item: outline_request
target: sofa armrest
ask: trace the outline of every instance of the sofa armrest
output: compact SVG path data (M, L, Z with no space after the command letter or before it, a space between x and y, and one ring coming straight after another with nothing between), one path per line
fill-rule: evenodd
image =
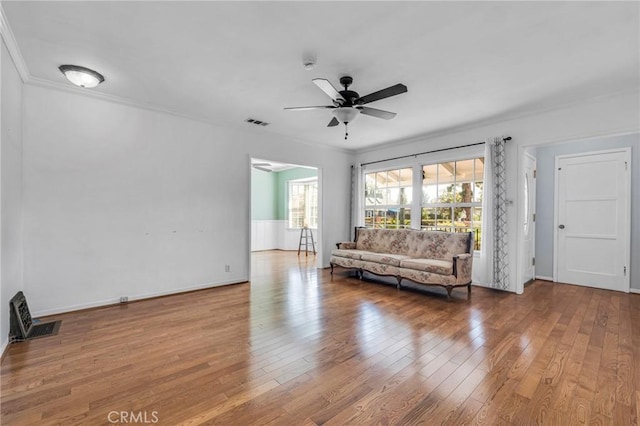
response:
M356 249L356 243L354 242L340 242L342 243L337 243L336 246L339 249Z
M472 267L473 255L468 253L453 256L453 272L457 279L457 284L469 284L472 280Z

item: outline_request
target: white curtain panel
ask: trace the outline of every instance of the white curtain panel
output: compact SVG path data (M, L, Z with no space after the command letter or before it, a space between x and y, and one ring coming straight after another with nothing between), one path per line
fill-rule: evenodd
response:
M354 228L358 226L363 226L364 224L361 212L364 212L364 177L363 166L356 164L352 166L351 198L352 210L352 215L350 227L350 231L352 239L355 237L354 232Z
M493 258L492 262L493 266L493 275L492 286L499 289L507 289L510 287L509 272L509 257L507 243L507 206L508 202L506 196L506 165L505 142L502 137L493 139L492 150L493 184L492 186L493 192L491 199L493 202L493 210L491 216L493 220Z
M510 288L507 237L507 221L506 178L505 143L502 137L497 137L486 141L485 146L483 210L482 227L482 241L479 261L473 266L473 281L500 289L506 289Z
M493 200L494 196L493 183L493 141L488 139L485 143L484 160L483 194L482 209L483 214L482 219L482 238L480 250L480 255L478 261L474 263L472 271L472 280L475 282L488 285L493 286Z

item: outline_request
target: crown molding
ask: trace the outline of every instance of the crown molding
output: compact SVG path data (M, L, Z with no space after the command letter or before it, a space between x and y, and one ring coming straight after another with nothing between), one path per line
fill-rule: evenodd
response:
M23 57L17 44L16 40L9 24L6 18L6 15L0 3L0 34L7 47L8 51L23 82L26 83L31 77Z
M220 125L204 118L184 114L174 111L150 105L140 103L124 97L108 94L90 89L81 88L67 83L57 82L32 76L30 76L29 80L24 83L31 86L61 91L108 102L150 111L162 113L206 124Z
M595 96L576 99L566 102L558 103L551 106L544 107L523 111L500 114L492 117L429 132L401 139L397 139L366 147L356 150L356 155L360 155L392 147L396 148L405 145L410 145L417 142L423 142L441 137L479 128L488 126L501 124L524 118L533 117L559 110L567 109L574 106L590 102L597 102L626 95L637 94L640 98L640 89L624 89L617 91ZM620 129L615 132L637 132L639 129Z
M30 86L38 87L55 90L118 104L144 110L165 114L208 125L232 129L256 132L259 129L249 129L238 126L231 126L202 117L194 116L147 104L144 104L124 97L108 94L94 90L77 87L70 84L43 79L38 77L30 76L25 83ZM354 151L343 148L330 145L326 145L307 140L302 138L300 139L275 132L271 135L278 135L300 144L354 155Z

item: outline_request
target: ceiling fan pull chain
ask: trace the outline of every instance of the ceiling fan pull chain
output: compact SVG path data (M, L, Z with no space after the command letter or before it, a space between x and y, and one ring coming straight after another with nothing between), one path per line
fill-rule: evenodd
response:
M346 126L349 124L345 122L345 138L343 139L347 140L348 136L348 127Z

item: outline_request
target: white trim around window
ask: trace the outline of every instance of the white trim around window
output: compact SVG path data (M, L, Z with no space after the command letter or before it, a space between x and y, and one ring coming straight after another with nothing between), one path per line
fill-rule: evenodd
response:
M307 178L288 181L287 192L287 214L288 212L287 223L288 229L299 229L306 227L313 229L317 229L318 225L318 180L316 176L313 178Z

